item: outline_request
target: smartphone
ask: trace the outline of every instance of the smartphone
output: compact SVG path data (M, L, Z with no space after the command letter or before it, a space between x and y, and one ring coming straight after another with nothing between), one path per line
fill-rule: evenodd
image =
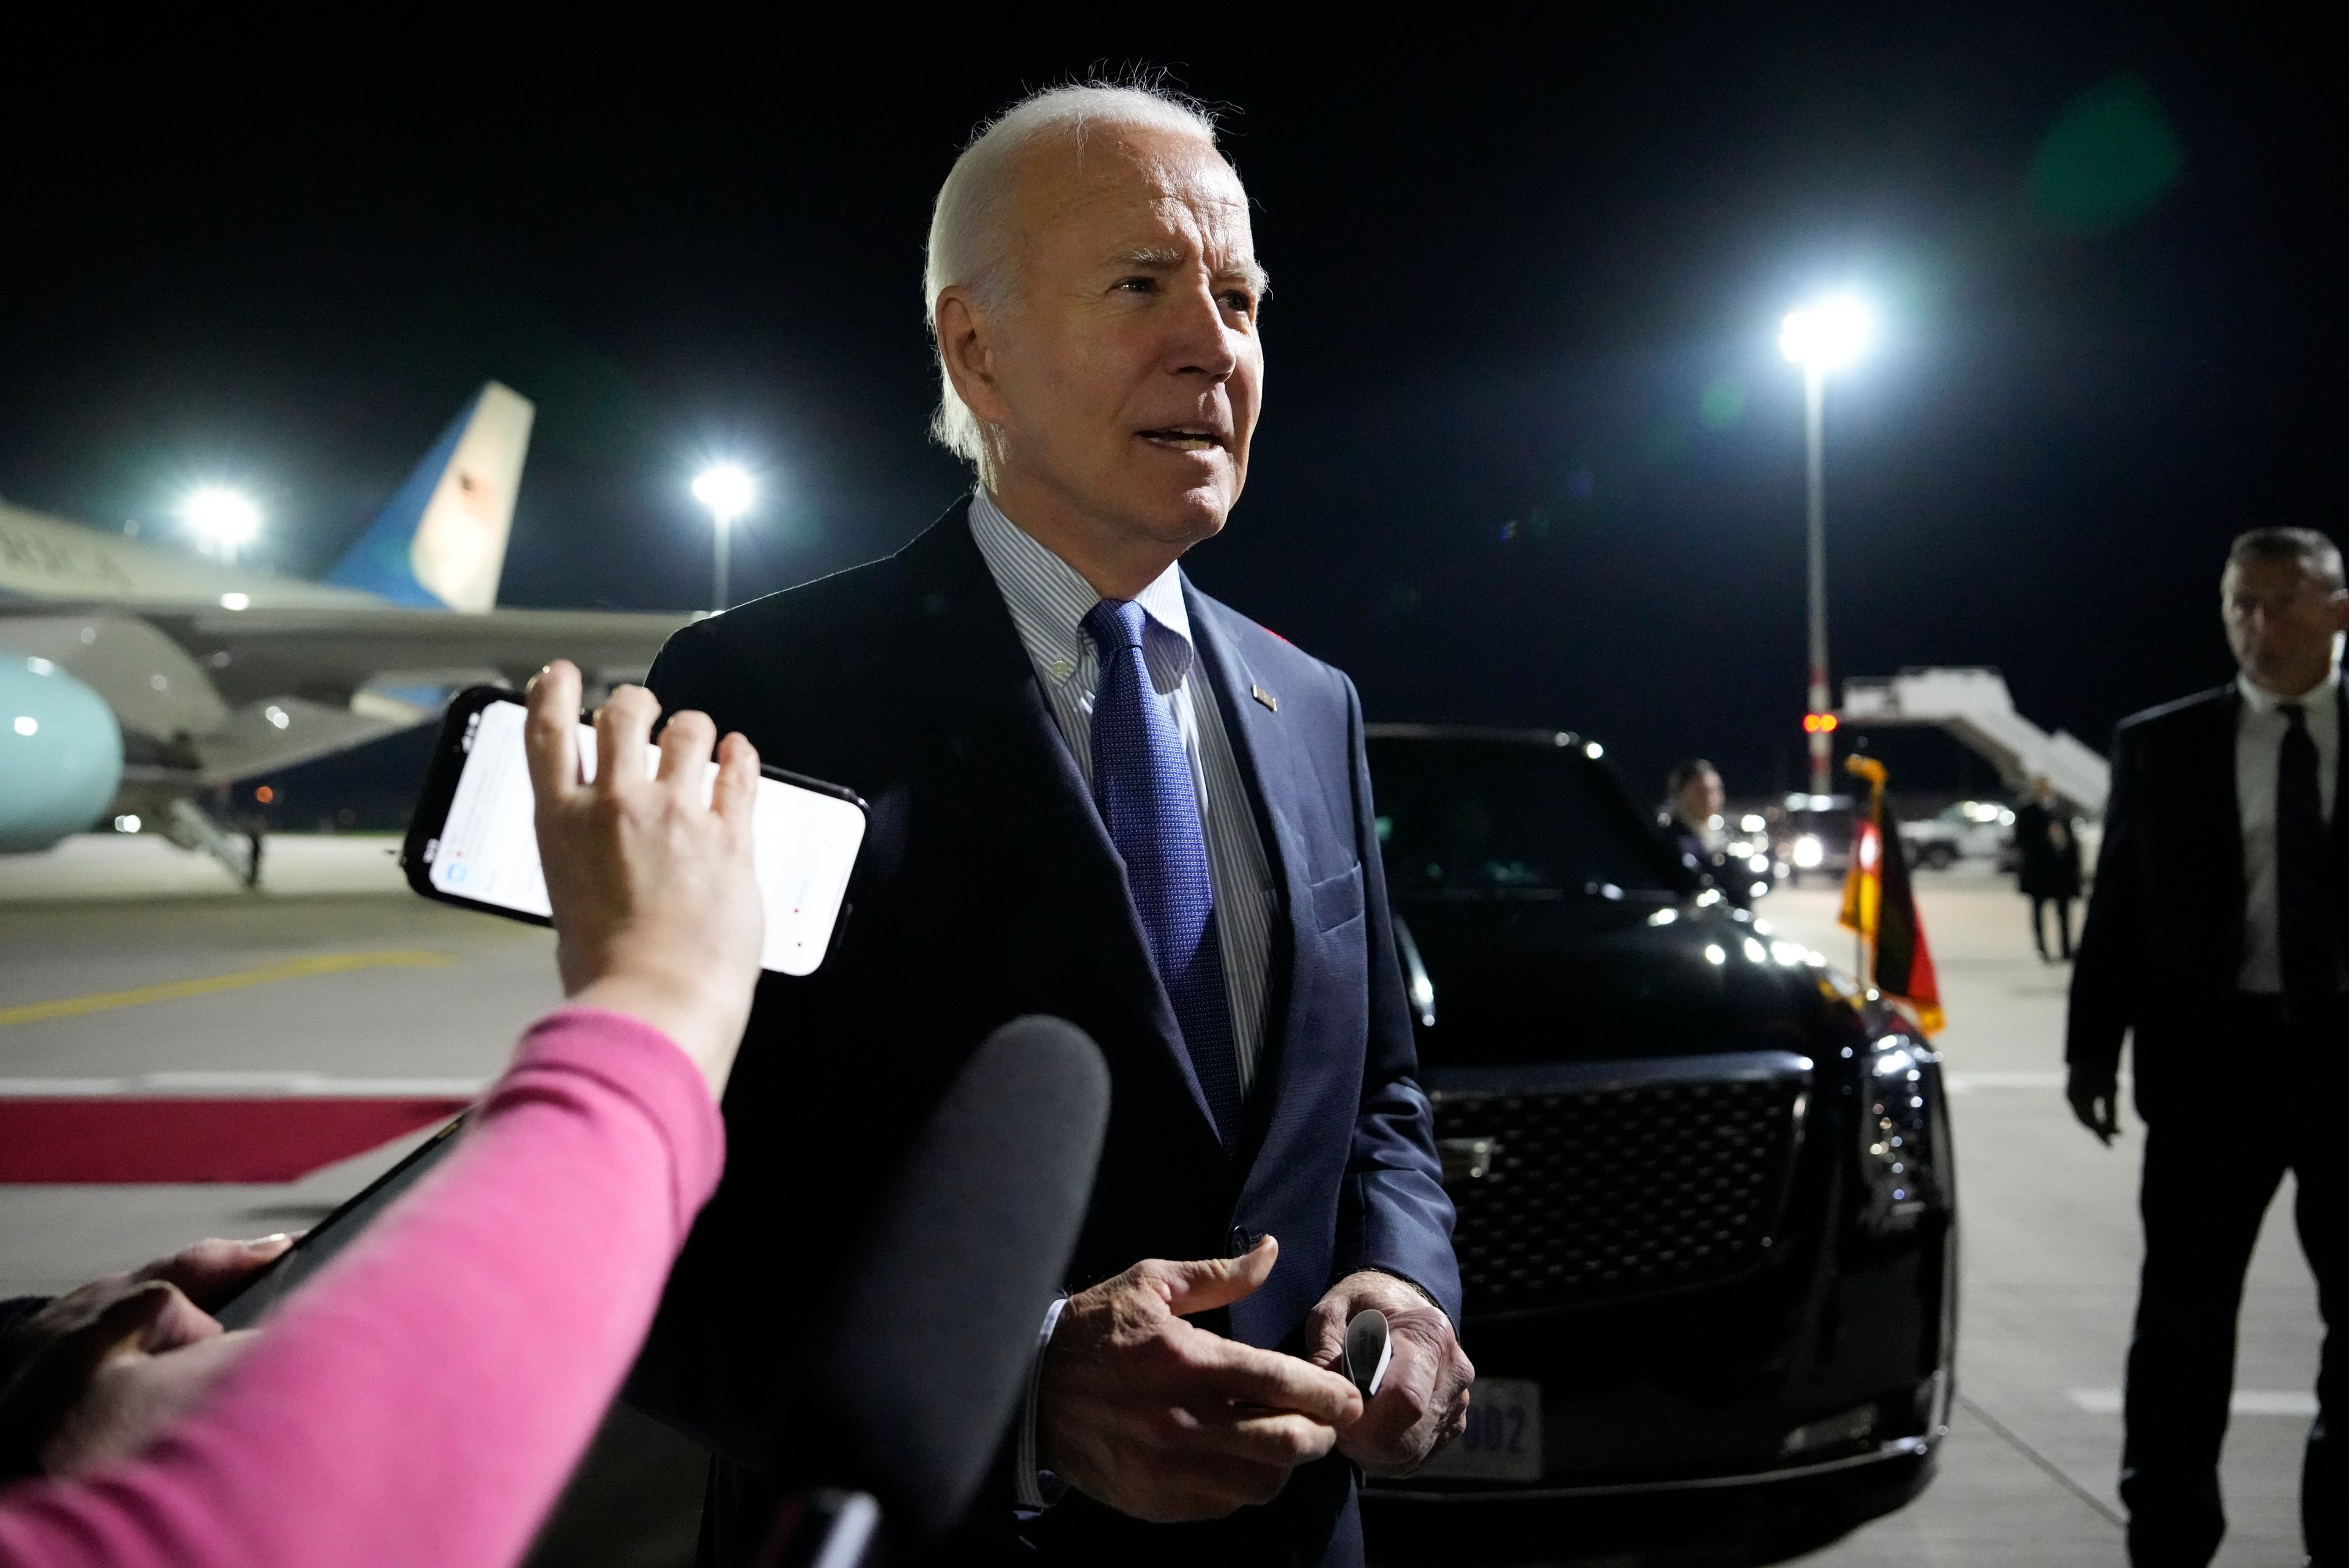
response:
M226 1328L254 1327L278 1301L355 1238L390 1204L410 1189L452 1149L458 1133L471 1115L469 1111L455 1118L367 1187L307 1230L285 1253L247 1279L232 1297L212 1308L212 1315Z
M412 888L426 897L542 924L553 923L533 824L533 797L523 738L526 710L519 695L501 687L477 686L458 695L447 711L426 782L403 846L402 867ZM844 911L852 875L866 826L865 805L851 789L771 769L761 770L753 810L754 861L766 922L762 967L792 976L814 973L829 951ZM592 779L598 765L595 730L584 721L577 731L582 771ZM658 767L659 749L647 744L642 759L648 776ZM719 770L712 760L699 787L706 799Z

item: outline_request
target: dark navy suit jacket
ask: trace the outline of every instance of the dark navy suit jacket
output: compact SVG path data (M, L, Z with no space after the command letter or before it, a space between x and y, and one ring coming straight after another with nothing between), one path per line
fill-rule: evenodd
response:
M2242 1098L2270 1094L2268 1075L2212 1070L2212 1041L2230 1026L2223 1008L2236 994L2245 952L2246 876L2236 783L2237 738L2243 698L2233 683L2128 717L2116 728L2104 836L2070 987L2065 1059L2071 1066L2107 1074L2116 1071L2125 1037L2134 1036L2135 1103L2147 1122L2235 1109ZM2349 810L2335 809L2329 831L2337 938L2349 952ZM2336 800L2349 802L2349 744L2336 758ZM2349 686L2336 694L2342 735L2349 738Z
M1278 887L1264 1047L1237 1150L1222 1147L1155 973L1116 856L958 505L897 555L730 612L677 633L648 677L666 709L698 708L754 741L767 763L854 787L872 808L850 915L826 965L811 978L764 977L728 1097L729 1170L678 1264L631 1396L717 1449L712 1553L719 1562L756 1549L761 1473L820 1471L824 1437L786 1413L792 1335L919 1118L991 1027L1027 1013L1068 1017L1100 1043L1113 1079L1111 1125L1088 1215L1065 1284L1073 1292L1145 1259L1229 1255L1241 1237L1272 1233L1282 1249L1268 1285L1207 1322L1237 1339L1266 1347L1287 1345L1330 1284L1371 1266L1404 1276L1459 1319L1458 1266L1391 931L1356 694L1344 676L1186 585L1194 640L1232 739ZM1045 1562L1140 1562L1216 1552L1221 1563L1358 1563L1361 1551L1350 1467L1335 1458L1299 1471L1278 1501L1212 1526L1144 1527L1077 1496L1019 1528L1016 1551ZM975 1516L973 1530L1012 1542L1008 1466Z

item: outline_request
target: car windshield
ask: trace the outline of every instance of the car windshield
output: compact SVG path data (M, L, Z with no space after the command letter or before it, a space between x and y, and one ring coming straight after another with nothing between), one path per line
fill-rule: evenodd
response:
M1401 894L1432 892L1497 894L1619 892L1680 893L1687 885L1662 839L1603 766L1574 748L1508 738L1371 738L1369 748L1381 845L1391 890Z

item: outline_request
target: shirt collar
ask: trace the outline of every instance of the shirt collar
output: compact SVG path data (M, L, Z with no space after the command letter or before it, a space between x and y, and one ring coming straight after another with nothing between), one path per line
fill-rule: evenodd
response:
M2321 711L2330 717L2342 679L2337 660L2324 678L2308 692L2293 697L2281 696L2258 685L2246 675L2239 673L2236 685L2250 712L2261 715L2273 714L2285 701L2300 704L2310 716Z
M1081 625L1084 617L1102 599L1083 576L1046 546L1011 522L983 487L975 490L969 511L970 529L1039 671L1063 681L1072 676L1090 643ZM1174 639L1166 649L1175 655L1178 669L1187 669L1193 645L1178 563L1173 564L1133 598L1154 626Z

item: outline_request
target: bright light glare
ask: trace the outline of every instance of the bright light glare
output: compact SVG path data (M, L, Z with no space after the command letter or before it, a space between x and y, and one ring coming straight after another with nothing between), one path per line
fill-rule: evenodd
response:
M238 491L222 487L205 486L191 493L181 510L184 521L206 543L232 553L256 537L261 528L261 514L253 501Z
M141 819L134 814L124 814L114 817L113 825L118 832L131 834L137 834L141 829Z
M1787 315L1783 325L1779 346L1788 360L1822 372L1846 367L1868 349L1875 335L1875 316L1868 304L1853 294L1833 294Z
M31 716L19 716L15 718L13 727L16 734L22 737L30 737L35 735L39 727L37 719Z
M1791 859L1796 867L1806 870L1818 868L1824 861L1824 844L1816 835L1805 834L1795 841Z
M757 494L755 482L748 471L733 463L721 463L708 469L696 478L691 487L694 497L710 510L718 524L723 528L750 510Z
M247 594L236 591L221 594L220 603L222 607L233 612L240 612L249 608L251 601Z

